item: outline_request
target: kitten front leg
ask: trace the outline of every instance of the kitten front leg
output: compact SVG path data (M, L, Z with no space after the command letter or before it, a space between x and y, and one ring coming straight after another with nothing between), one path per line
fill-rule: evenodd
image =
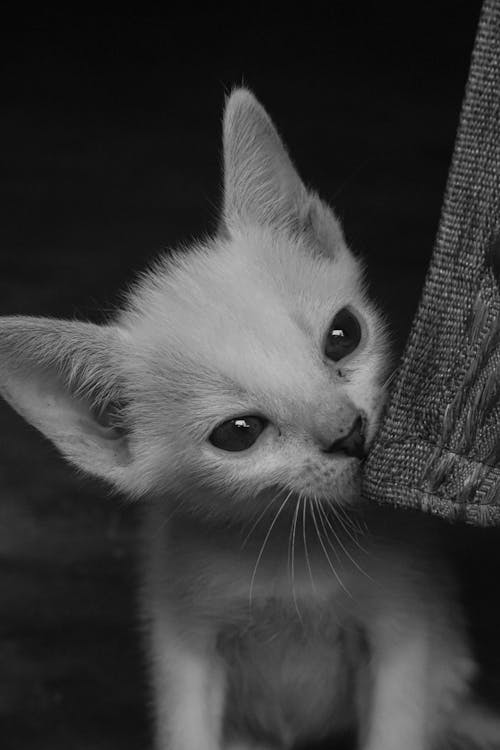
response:
M222 718L223 714L225 685L224 672L212 646L213 641L207 637L195 643L188 643L163 617L157 617L152 628L152 663L155 714L155 750L221 750Z
M442 634L436 635L436 622L423 620L415 622L406 630L408 622L385 624L385 635L376 639L374 644L370 720L362 750L431 750L438 738L445 735L467 691L475 666L459 634L450 631L447 638L442 638Z
M426 701L426 678L429 666L429 657L425 634L415 632L412 637L405 639L396 638L396 643L375 646L373 657L372 686L368 726L362 746L364 750L427 750Z

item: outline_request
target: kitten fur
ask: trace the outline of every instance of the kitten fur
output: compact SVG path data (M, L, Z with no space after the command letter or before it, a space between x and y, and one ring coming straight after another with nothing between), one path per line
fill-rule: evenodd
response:
M500 747L500 721L473 704L470 687L476 668L466 640L452 574L440 556L433 522L418 515L360 507L360 458L330 448L344 438L356 418L361 417L367 445L374 436L383 403L389 353L382 319L366 295L360 261L348 250L338 221L328 206L303 185L267 113L248 90L236 89L228 99L224 117L224 197L219 231L214 238L165 256L140 278L123 309L106 325L38 318L8 317L0 321L0 391L6 400L81 469L104 479L144 505L142 609L146 628L154 697L156 750L283 750L354 728L362 750L422 750L451 747L453 742L476 742L478 747ZM209 438L217 425L247 414L267 419L267 426L251 448L236 452L214 447ZM354 351L337 363L324 356L325 338L335 314L347 306L361 323L361 341Z

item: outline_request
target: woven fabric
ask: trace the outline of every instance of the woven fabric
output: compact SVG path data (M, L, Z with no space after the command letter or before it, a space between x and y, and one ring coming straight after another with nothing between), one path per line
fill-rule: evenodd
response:
M500 231L500 0L486 0L482 10L438 234L422 297L402 362L393 386L387 411L376 442L366 463L364 493L368 499L419 508L453 519L460 518L479 524L500 523Z

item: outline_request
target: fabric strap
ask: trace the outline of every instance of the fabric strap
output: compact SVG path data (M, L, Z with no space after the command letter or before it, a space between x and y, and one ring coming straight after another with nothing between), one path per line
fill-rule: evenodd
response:
M365 466L364 495L371 500L426 510L453 519L460 518L479 524L500 523L500 78L500 0L486 0L482 9L435 248L427 275L422 296L379 434Z

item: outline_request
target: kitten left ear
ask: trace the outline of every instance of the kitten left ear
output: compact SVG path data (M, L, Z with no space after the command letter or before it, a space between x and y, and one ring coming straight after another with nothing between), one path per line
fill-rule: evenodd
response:
M284 226L301 217L308 200L308 194L268 114L252 94L247 89L236 89L226 102L223 133L224 167L224 217L229 224L235 220L249 220L258 224Z
M47 436L70 461L89 473L108 480L119 486L123 486L131 461L126 430L120 419L124 400L118 365L120 348L123 344L118 327L43 318L6 317L0 319L0 393L10 405L35 427Z

